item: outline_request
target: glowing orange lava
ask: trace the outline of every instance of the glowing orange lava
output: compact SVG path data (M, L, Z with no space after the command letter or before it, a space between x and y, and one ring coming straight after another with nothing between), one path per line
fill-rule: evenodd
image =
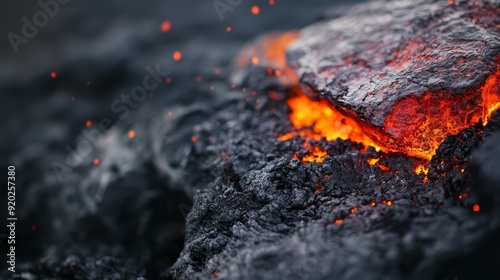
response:
M372 146L377 150L381 149L381 145L377 144L369 138L357 123L353 120L343 115L325 103L314 101L307 97L303 92L296 88L297 95L293 97L289 98L287 102L291 110L289 117L294 127L298 131L298 135L306 139L312 139L319 140L324 137L328 141L332 141L339 139L345 140L350 139L351 141L363 144L365 147ZM304 157L302 160L308 162L316 161L317 162L322 162L327 153L317 148L311 149L311 154ZM291 132L283 135L277 139L284 141L289 139L294 136L295 132Z
M373 135L377 140L387 142L391 151L403 152L408 155L430 160L439 146L448 136L457 134L462 130L471 126L482 120L485 125L494 111L500 108L500 97L498 93L500 76L500 68L496 73L490 76L480 89L464 93L459 96L443 92L435 93L427 92L420 98L412 97L404 99L395 104L392 111L386 119L383 130L387 133L389 137L379 133Z
M426 175L428 174L428 167L425 165L421 164L417 166L414 170L415 173L418 174L422 174L422 173Z
M323 150L318 147L314 147L314 148L308 145L306 146L310 151L310 153L309 153L302 158L303 161L308 162L322 162L325 156L326 157L328 155L326 151Z
M299 159L305 162L321 162L327 156L327 152L318 147L311 147L308 141L312 139L319 140L324 138L328 141L339 139L360 143L366 147L371 146L379 151L404 153L409 156L430 160L439 146L448 136L456 134L482 120L484 125L495 110L500 109L499 83L500 79L500 65L494 74L489 77L481 88L458 94L453 94L445 92L428 92L419 97L413 96L401 100L394 104L382 127L373 127L354 117L348 117L341 113L325 102L312 100L301 90L299 80L294 71L287 66L286 50L289 45L298 38L298 31L292 31L281 34L274 34L266 36L254 44L244 49L237 58L237 65L242 68L253 64L265 67L269 75L275 68L276 77L280 82L291 87L290 96L287 101L290 111L289 117L293 127L292 132L279 136L280 141L290 140L294 136L304 137L304 145L310 152L301 159L295 154L294 159ZM384 170L390 170L387 166L380 165L377 159L368 159L369 165L377 165ZM427 166L416 166L415 172L427 174Z

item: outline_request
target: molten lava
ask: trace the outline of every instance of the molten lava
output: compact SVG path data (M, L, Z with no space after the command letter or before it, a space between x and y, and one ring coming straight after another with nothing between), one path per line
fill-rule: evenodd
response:
M395 103L384 124L382 129L369 126L361 120L352 115L347 116L331 106L328 102L311 100L301 89L297 75L287 64L286 51L287 47L298 38L298 32L292 31L285 33L266 36L253 45L244 49L237 59L237 65L242 68L252 64L261 67L265 67L268 73L276 73L275 77L285 84L291 85L290 96L287 102L291 111L289 116L295 130L279 137L279 141L285 141L296 135L305 138L304 145L309 151L301 160L305 162L322 162L327 152L318 147L312 147L307 141L313 139L317 140L324 138L328 141L333 141L337 139L348 140L362 144L366 147L371 146L378 151L397 152L427 160L431 159L437 149L448 136L456 134L482 120L485 124L494 111L500 108L499 82L500 78L500 67L488 78L480 89L471 90L462 94L453 94L445 92L428 92L420 96L410 96ZM421 165L415 171L419 173L426 173L428 169ZM377 164L377 159L372 159L368 161L372 165ZM297 153L294 158L299 159Z
M314 101L308 98L299 88L292 89L296 95L288 99L287 102L291 110L289 117L295 129L297 129L298 133L294 132L288 133L279 137L279 140L284 141L289 139L296 134L308 140L311 139L319 140L324 137L328 141L333 141L337 139L349 140L363 144L365 147L372 146L379 150L381 145L375 143L363 130L355 121L341 114L336 110L332 108L326 103ZM310 162L313 161L321 162L327 154L317 147L311 148L306 146L311 152L301 160Z
M389 137L385 137L382 133L372 135L377 139L389 143L390 150L430 160L439 146L448 136L457 134L462 130L475 124L481 120L486 124L493 111L500 109L500 95L498 94L500 77L500 69L490 76L479 90L474 90L463 94L459 96L442 92L438 94L429 92L425 93L421 98L410 97L402 100L394 105L392 111L386 119L383 131L386 131ZM397 142L391 139L404 139Z

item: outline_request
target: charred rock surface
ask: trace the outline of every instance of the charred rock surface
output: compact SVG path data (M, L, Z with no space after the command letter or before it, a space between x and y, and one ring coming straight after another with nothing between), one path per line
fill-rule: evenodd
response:
M342 113L358 120L373 137L383 143L388 143L399 151L412 155L430 159L434 150L444 139L441 135L451 135L483 118L484 87L488 83L498 90L498 67L500 51L500 36L499 23L500 1L482 1L409 1L375 2L353 8L340 17L314 24L301 30L299 39L290 47L288 52L290 65L296 70L306 91L310 96L323 99ZM493 98L500 100L497 95Z
M292 158L294 149L301 146L303 140L297 137L285 142L276 142L276 133L283 124L280 109L272 113L272 105L259 97L264 108L257 111L251 106L232 111L229 107L205 125L206 132L212 135L212 143L202 150L219 151L207 159L214 164L209 170L217 170L213 181L196 195L193 208L188 217L185 249L172 270L175 279L203 279L211 277L222 279L383 279L456 277L470 279L478 275L488 278L494 266L492 262L482 264L470 258L458 259L454 256L482 254L498 257L492 252L486 253L484 239L493 240L494 233L498 228L496 211L486 210L476 213L470 209L482 191L469 192L471 185L471 172L467 162L471 152L480 142L483 128L479 125L463 131L457 136L449 137L441 147L429 171L429 182L413 172L411 159L393 154L382 156L381 162L389 171L368 164L366 160L372 152L361 153L361 146L345 141L317 142L329 154L322 163L305 164ZM457 272L452 269L458 265L455 261L461 261L462 269ZM490 190L491 197L499 197L499 190ZM457 198L464 193L470 194L466 200ZM222 131L213 122L217 120L221 125Z

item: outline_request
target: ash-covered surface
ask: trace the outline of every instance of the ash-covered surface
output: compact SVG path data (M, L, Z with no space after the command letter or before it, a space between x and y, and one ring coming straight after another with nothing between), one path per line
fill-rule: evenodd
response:
M358 5L339 17L312 25L301 30L300 37L289 49L290 64L296 71L310 96L323 98L342 113L356 118L366 126L386 134L394 144L404 146L412 145L404 139L408 136L403 127L410 127L413 132L416 117L408 119L399 115L397 122L406 124L399 127L388 119L397 102L414 98L423 108L416 110L415 114L433 115L434 107L446 100L447 106L459 111L480 109L480 89L488 78L496 72L500 53L500 2L496 0L476 1L416 1L374 2L364 5ZM402 108L403 113L414 112L409 103ZM431 104L421 101L426 93L430 94Z
M12 117L5 120L11 139L2 144L2 151L17 168L20 187L18 191L17 271L14 275L6 271L1 276L6 279L155 279L338 279L426 279L495 279L496 265L500 260L498 250L500 186L497 174L499 153L497 148L500 120L491 121L487 129L478 125L447 139L432 162L427 179L412 172L417 160L398 154L377 154L372 148L362 154L362 146L348 141L318 142L329 154L322 163L305 164L291 158L304 147L299 136L281 143L277 138L291 129L285 99L289 90L268 74L265 67L249 67L233 90L229 81L234 57L249 37L215 42L201 35L189 43L174 40L171 50L182 47L183 59L177 65L165 60L166 42L145 36L150 39L129 38L138 48L124 50L115 56L99 56L89 65L87 59L60 66L58 80L45 79L49 72L35 72L25 85L19 81L4 82L3 92L20 94L1 95L13 104L21 98L35 98L43 105L26 104L17 108L9 107ZM160 86L124 120L108 109L113 100L142 82L145 60L170 72L171 83ZM109 117L115 125L104 133L90 153L60 181L52 166L52 162L66 163L66 145L74 147L86 137L82 130L86 119L93 119L93 125L83 131L92 131L103 117ZM83 73L100 72L92 82L93 88L74 86ZM367 158L380 157L380 165L369 166ZM482 205L479 214L470 210L474 202ZM292 10L299 14L308 11L298 5ZM137 134L133 140L127 137L130 128ZM262 33L266 28L257 24L254 28ZM100 160L98 166L91 163L96 157ZM220 25L217 16L211 26ZM220 68L221 74L214 74L214 68ZM70 96L76 96L76 103L71 103ZM202 82L195 82L198 75L202 76Z

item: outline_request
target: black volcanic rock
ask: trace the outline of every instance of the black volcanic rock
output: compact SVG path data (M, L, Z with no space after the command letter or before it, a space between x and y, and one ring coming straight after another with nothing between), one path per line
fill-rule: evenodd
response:
M210 153L197 157L203 170L212 170L212 181L196 194L192 211L188 216L185 248L172 270L174 279L204 279L212 277L220 279L430 279L442 275L451 278L470 279L477 273L487 279L495 265L482 265L473 259L460 259L463 268L459 276L450 268L458 265L449 260L458 255L483 254L484 247L478 245L483 237L491 241L499 225L497 213L486 211L475 213L470 208L477 198L471 194L465 203L456 197L471 187L471 172L460 172L465 168L471 151L481 141L482 126L472 127L456 137L449 137L436 157L431 169L441 170L441 162L450 162L454 166L425 183L424 176L415 174L412 169L413 162L410 158L394 155L383 156L380 162L391 170L387 171L367 163L367 155L360 152L362 147L346 141L321 142L315 143L328 151L329 156L321 163L306 164L290 158L303 141L298 137L286 142L277 142L275 131L280 131L282 110L270 110L275 106L260 95L260 99L265 105L261 110L251 106L229 106L209 120L201 131L212 135L211 143L200 146ZM458 158L454 151L464 151ZM221 124L220 128L214 124L216 119Z

